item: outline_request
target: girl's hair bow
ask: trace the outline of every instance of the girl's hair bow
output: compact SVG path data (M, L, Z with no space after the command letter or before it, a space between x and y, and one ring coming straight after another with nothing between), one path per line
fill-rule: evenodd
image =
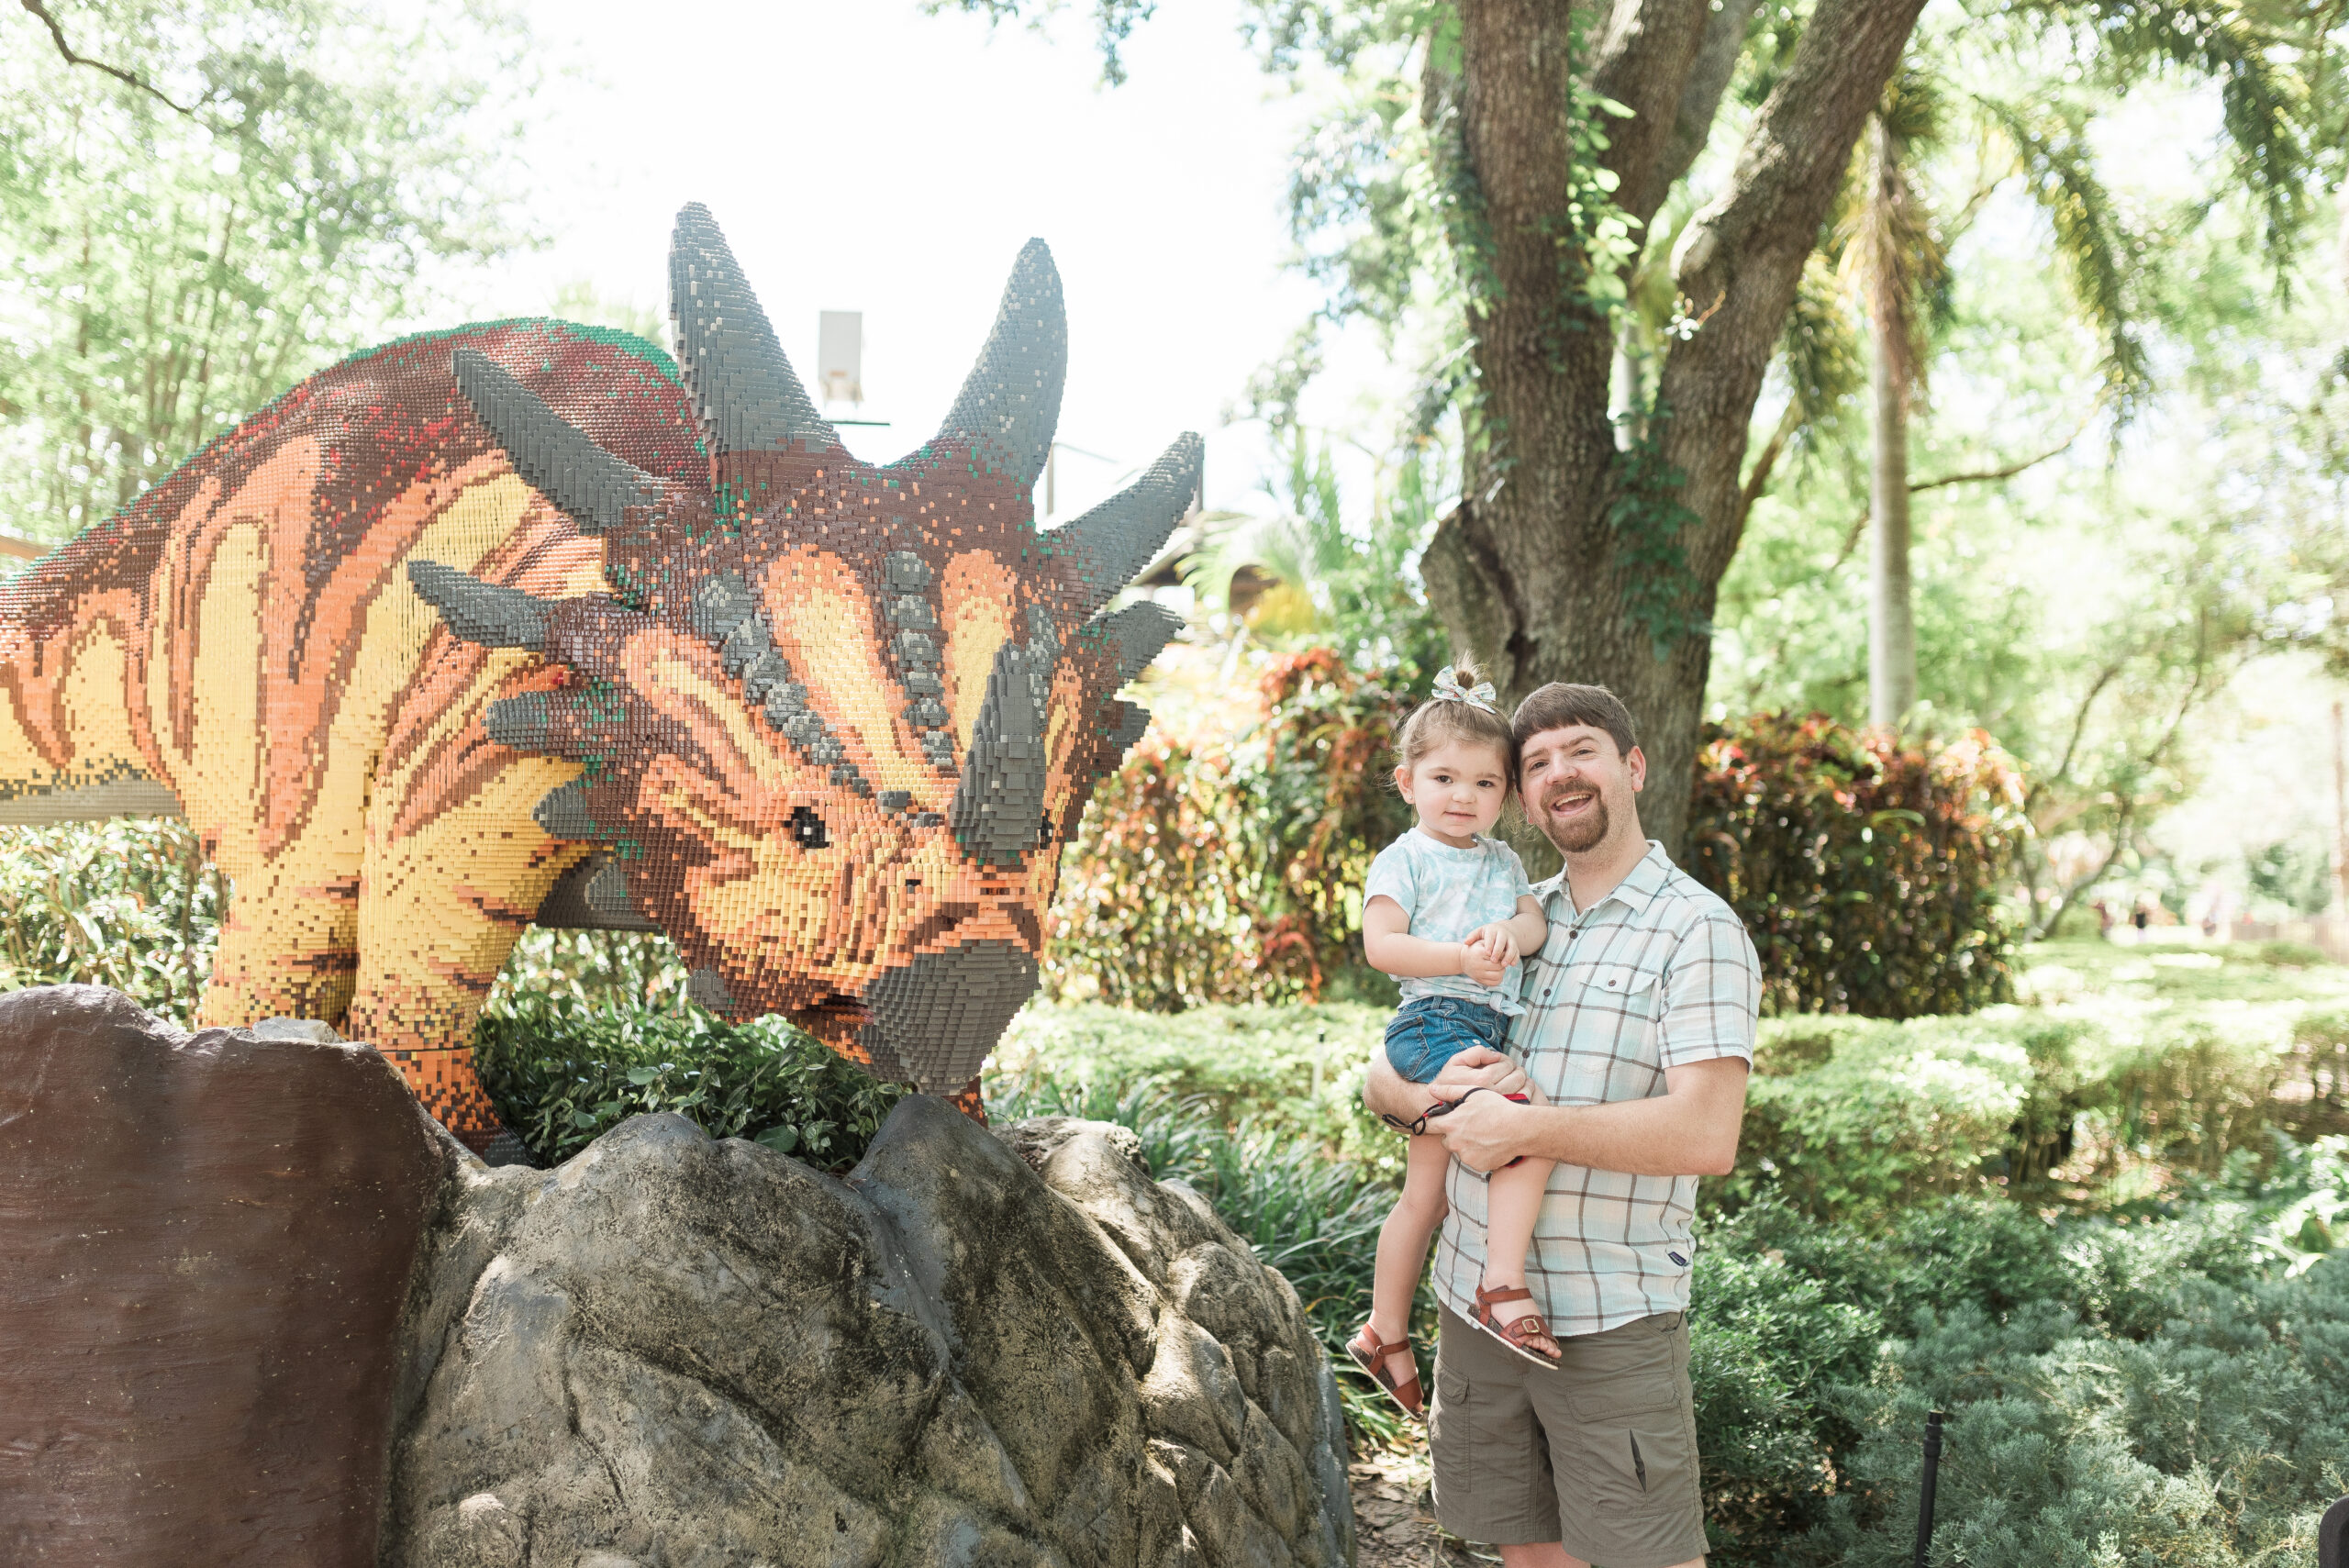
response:
M1465 688L1460 684L1454 667L1445 666L1434 678L1432 695L1434 700L1462 702L1498 717L1495 687L1488 682L1480 682Z

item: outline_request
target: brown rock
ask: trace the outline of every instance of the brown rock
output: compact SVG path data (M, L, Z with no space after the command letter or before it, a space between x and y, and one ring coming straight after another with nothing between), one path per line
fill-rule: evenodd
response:
M192 1568L206 1564L362 1566L375 1562L400 1318L423 1225L453 1159L390 1066L369 1047L218 1029L184 1035L108 989L63 985L0 995L0 1562Z

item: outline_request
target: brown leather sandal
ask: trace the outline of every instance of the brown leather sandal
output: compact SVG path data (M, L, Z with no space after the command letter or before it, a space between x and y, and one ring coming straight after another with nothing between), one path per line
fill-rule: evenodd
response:
M1362 1370L1414 1420L1425 1420L1421 1383L1416 1373L1399 1386L1386 1369L1387 1359L1392 1353L1410 1349L1408 1337L1389 1344L1380 1344L1368 1324L1345 1347Z
M1481 1285L1475 1288L1475 1325L1524 1360L1544 1370L1557 1371L1563 1352L1540 1313L1534 1311L1504 1323L1497 1318L1491 1308L1497 1304L1532 1298L1532 1293L1526 1287L1508 1287L1489 1291Z

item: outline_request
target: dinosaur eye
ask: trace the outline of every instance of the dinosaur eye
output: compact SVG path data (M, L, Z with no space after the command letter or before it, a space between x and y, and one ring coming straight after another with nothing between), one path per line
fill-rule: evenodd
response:
M789 820L789 829L794 840L803 850L819 850L828 847L829 838L824 822L811 807L803 805L794 808Z
M1040 847L1048 847L1053 842L1053 828L1051 817L1047 815L1041 818L1037 841Z

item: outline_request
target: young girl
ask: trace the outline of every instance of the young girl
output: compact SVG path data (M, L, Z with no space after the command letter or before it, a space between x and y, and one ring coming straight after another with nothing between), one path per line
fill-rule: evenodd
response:
M1408 1081L1430 1083L1454 1054L1475 1045L1501 1051L1511 1018L1520 1014L1520 960L1541 948L1547 921L1513 850L1489 835L1511 788L1514 744L1509 726L1494 706L1494 690L1465 664L1439 673L1431 700L1413 713L1401 733L1396 783L1419 822L1375 859L1364 887L1364 931L1367 962L1401 981L1402 1004L1385 1034L1389 1064ZM1450 1158L1424 1116L1411 1125L1405 1190L1380 1231L1371 1320L1347 1347L1358 1363L1414 1418L1422 1416L1423 1398L1408 1340L1408 1316L1434 1230L1446 1214L1445 1184ZM1528 1158L1489 1175L1486 1264L1475 1311L1476 1325L1530 1362L1553 1370L1561 1352L1525 1287L1524 1265L1552 1162Z

